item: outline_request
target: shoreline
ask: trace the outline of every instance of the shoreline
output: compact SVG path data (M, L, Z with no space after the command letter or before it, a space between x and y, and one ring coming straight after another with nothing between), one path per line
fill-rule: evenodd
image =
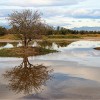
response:
M97 38L93 37L89 37L89 39L87 36L86 38L80 39L46 39L49 41L85 41L83 40L90 41L100 41L100 38L96 37ZM21 42L21 40L17 40L5 39L0 39L0 42L11 42L9 43L14 42ZM38 41L43 41L41 40L35 40ZM33 41L34 41L34 40L33 39Z

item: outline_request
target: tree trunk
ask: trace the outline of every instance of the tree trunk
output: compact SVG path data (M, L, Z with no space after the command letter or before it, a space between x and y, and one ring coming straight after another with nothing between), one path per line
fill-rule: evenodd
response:
M26 35L24 38L24 48L27 48L28 47Z

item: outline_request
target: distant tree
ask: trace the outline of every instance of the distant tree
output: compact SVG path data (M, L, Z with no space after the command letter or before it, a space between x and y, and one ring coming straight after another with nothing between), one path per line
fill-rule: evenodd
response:
M46 28L47 32L47 35L53 35L55 32L53 27L48 25Z
M0 36L2 36L6 34L7 33L7 29L1 26L0 27Z
M60 33L63 35L65 35L67 31L68 30L64 28L62 27L61 26Z
M57 26L57 31L59 31L60 30L60 26Z
M18 12L19 11L14 11L11 15L10 13L8 20L10 20L10 24L13 28L13 31L16 31L14 32L20 35L18 36L22 39L24 47L28 47L29 42L33 40L35 38L41 38L41 35L45 33L46 27L46 26L43 22L43 20L41 20L41 13L37 11L32 12L31 10L25 10Z

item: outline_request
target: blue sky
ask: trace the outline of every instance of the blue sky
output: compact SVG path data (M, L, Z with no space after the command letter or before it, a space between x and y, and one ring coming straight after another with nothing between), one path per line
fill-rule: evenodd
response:
M28 9L34 10L38 10L43 13L43 15L42 17L46 22L47 23L54 26L60 26L68 28L81 27L85 26L94 27L100 27L100 0L0 0L0 25L4 25L2 26L8 25L8 21L5 19L9 16L7 15L11 13L15 10Z

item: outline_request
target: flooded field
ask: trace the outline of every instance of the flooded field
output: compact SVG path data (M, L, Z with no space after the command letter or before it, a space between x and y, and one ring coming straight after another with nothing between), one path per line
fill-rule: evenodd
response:
M47 54L46 55L27 57L22 58L10 57L0 57L0 99L10 99L8 100L20 99L45 100L93 100L100 99L100 51L98 50L93 49L93 48L98 47L100 47L100 41L78 41L74 42L70 43L72 44L66 45L66 44L62 46L55 43L49 44L51 45L46 45L45 48L53 49L59 51L59 52ZM4 44L0 47L1 49L6 48L13 48L14 46L18 46L16 47L23 45L20 43L13 44L7 43L5 44ZM32 44L33 48L35 46L41 46L36 42Z

